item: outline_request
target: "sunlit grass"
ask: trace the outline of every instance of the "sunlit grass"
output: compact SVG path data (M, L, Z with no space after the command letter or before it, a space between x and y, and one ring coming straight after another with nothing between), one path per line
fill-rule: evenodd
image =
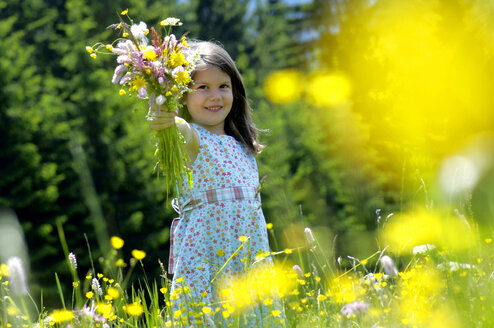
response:
M79 273L74 258L70 262L75 273L72 285L73 295L60 295L64 301L62 308L54 308L30 297L22 277L22 265L18 260L0 265L0 316L3 327L180 327L192 324L198 327L229 324L234 327L241 327L244 321L255 320L249 310L256 306L273 319L275 326L303 327L490 327L494 322L494 285L490 278L494 273L493 238L481 239L472 231L468 238L468 249L448 242L442 245L438 233L448 234L450 228L455 233L450 236L463 241L455 228L436 223L438 213L412 212L397 218L383 230L382 239L391 234L396 234L396 241L391 238L389 246L401 239L412 247L396 247L404 257L396 257L387 246L364 259L348 256L347 260L333 263L322 257L324 253L308 228L306 232L307 239L306 246L296 249L263 254L254 260L261 264L267 257L275 260L275 266L261 266L225 283L218 302L208 304L204 295L195 298L184 279L177 279L181 287L171 292L170 283L165 277L151 282L146 279L135 285L127 285L128 275L146 256L144 251L133 251L135 257L123 260L131 265L125 270L115 265L120 258L114 248L109 260L113 265L113 276L92 270L88 273ZM173 308L172 304L183 297L187 300L180 308ZM304 262L305 271L292 260L301 256ZM115 247L123 247L123 240L113 238ZM80 300L74 297L78 292L83 296ZM402 263L397 267L393 257ZM428 226L433 232L425 235ZM410 239L404 238L408 230ZM428 243L424 247L417 243Z

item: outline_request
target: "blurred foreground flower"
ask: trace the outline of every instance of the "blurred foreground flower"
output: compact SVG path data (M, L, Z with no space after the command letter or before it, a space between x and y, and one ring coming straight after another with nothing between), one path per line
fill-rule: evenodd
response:
M10 257L7 262L8 269L12 286L12 290L14 294L21 295L28 295L28 290L27 283L22 261L19 257Z
M299 71L292 69L283 70L277 71L269 75L265 82L264 87L265 94L269 101L276 104L284 104L295 101L301 97L303 90L303 76Z
M468 249L474 245L475 239L473 233L465 223L455 216L443 216L441 213L428 210L421 210L397 216L394 216L383 231L383 239L386 246L389 246L389 250L398 254L410 254L415 246L426 244L433 244L445 248L455 250L463 250Z
M234 304L235 308L241 310L258 302L267 299L283 298L296 284L295 274L290 273L284 268L276 265L272 267L266 267L256 268L250 271L248 275L240 278L232 282L225 282L223 283L226 288L222 290L222 300Z

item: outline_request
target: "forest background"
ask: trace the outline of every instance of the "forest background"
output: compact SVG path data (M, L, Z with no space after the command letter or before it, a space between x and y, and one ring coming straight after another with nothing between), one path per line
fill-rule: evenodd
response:
M67 272L58 226L63 228L69 249L77 255L80 268L89 268L88 243L95 260L109 250L109 236L118 235L126 241L124 253L134 249L144 249L147 275L159 277L158 259L166 263L168 256L170 223L176 214L165 202L164 186L153 174L153 135L145 119L147 105L118 94L118 86L111 85L115 57L90 58L84 48L98 41L115 39L115 32L105 28L118 21L118 12L127 8L136 22L141 20L153 25L168 16L179 17L185 24L173 31L178 35L188 31L190 39L219 40L235 59L245 79L256 123L265 130L260 141L268 146L258 158L262 183L263 208L268 222L274 223L273 249L304 246L303 228L309 225L332 257L366 256L381 248L375 232L398 214L420 207L443 207L484 228L482 232L492 235L490 225L494 212L494 147L492 131L494 119L492 88L494 80L494 3L480 0L376 0L250 1L240 0L142 1L98 0L0 0L0 206L0 263L13 255L22 256L30 268L30 281L34 294L43 288L44 298L56 302L54 272Z

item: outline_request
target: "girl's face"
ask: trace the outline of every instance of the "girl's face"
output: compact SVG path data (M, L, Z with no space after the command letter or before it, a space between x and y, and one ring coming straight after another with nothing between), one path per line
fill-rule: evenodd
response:
M210 66L205 70L197 71L194 76L194 84L190 87L195 91L188 94L185 99L187 108L192 118L192 122L200 125L215 134L225 134L224 127L224 123L227 116L231 110L233 101L233 95L231 79L228 75L215 66Z

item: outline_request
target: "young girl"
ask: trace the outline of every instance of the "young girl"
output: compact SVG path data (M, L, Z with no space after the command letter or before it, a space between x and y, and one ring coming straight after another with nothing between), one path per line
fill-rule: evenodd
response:
M156 113L149 117L151 127L157 131L176 124L186 140L186 147L190 160L193 177L193 189L186 183L174 205L180 216L172 225L172 234L169 271L175 274L172 283L172 296L176 290L183 292L183 286L189 286L193 299L200 299L206 304L214 304L219 301L221 291L225 283L244 273L246 265L243 254L251 254L247 262L252 263L257 254L269 251L267 232L258 192L259 180L257 165L254 157L263 148L257 141L256 128L252 120L243 82L235 63L223 48L211 42L193 42L190 49L199 54L191 86L194 91L184 97L183 119L163 109L157 113L155 108L150 108ZM246 236L250 239L244 244L250 248L229 260L226 266L221 268L238 248ZM246 325L257 326L267 326L262 314L258 322L249 321ZM177 301L176 308L184 307L183 301ZM256 312L269 310L257 308Z

